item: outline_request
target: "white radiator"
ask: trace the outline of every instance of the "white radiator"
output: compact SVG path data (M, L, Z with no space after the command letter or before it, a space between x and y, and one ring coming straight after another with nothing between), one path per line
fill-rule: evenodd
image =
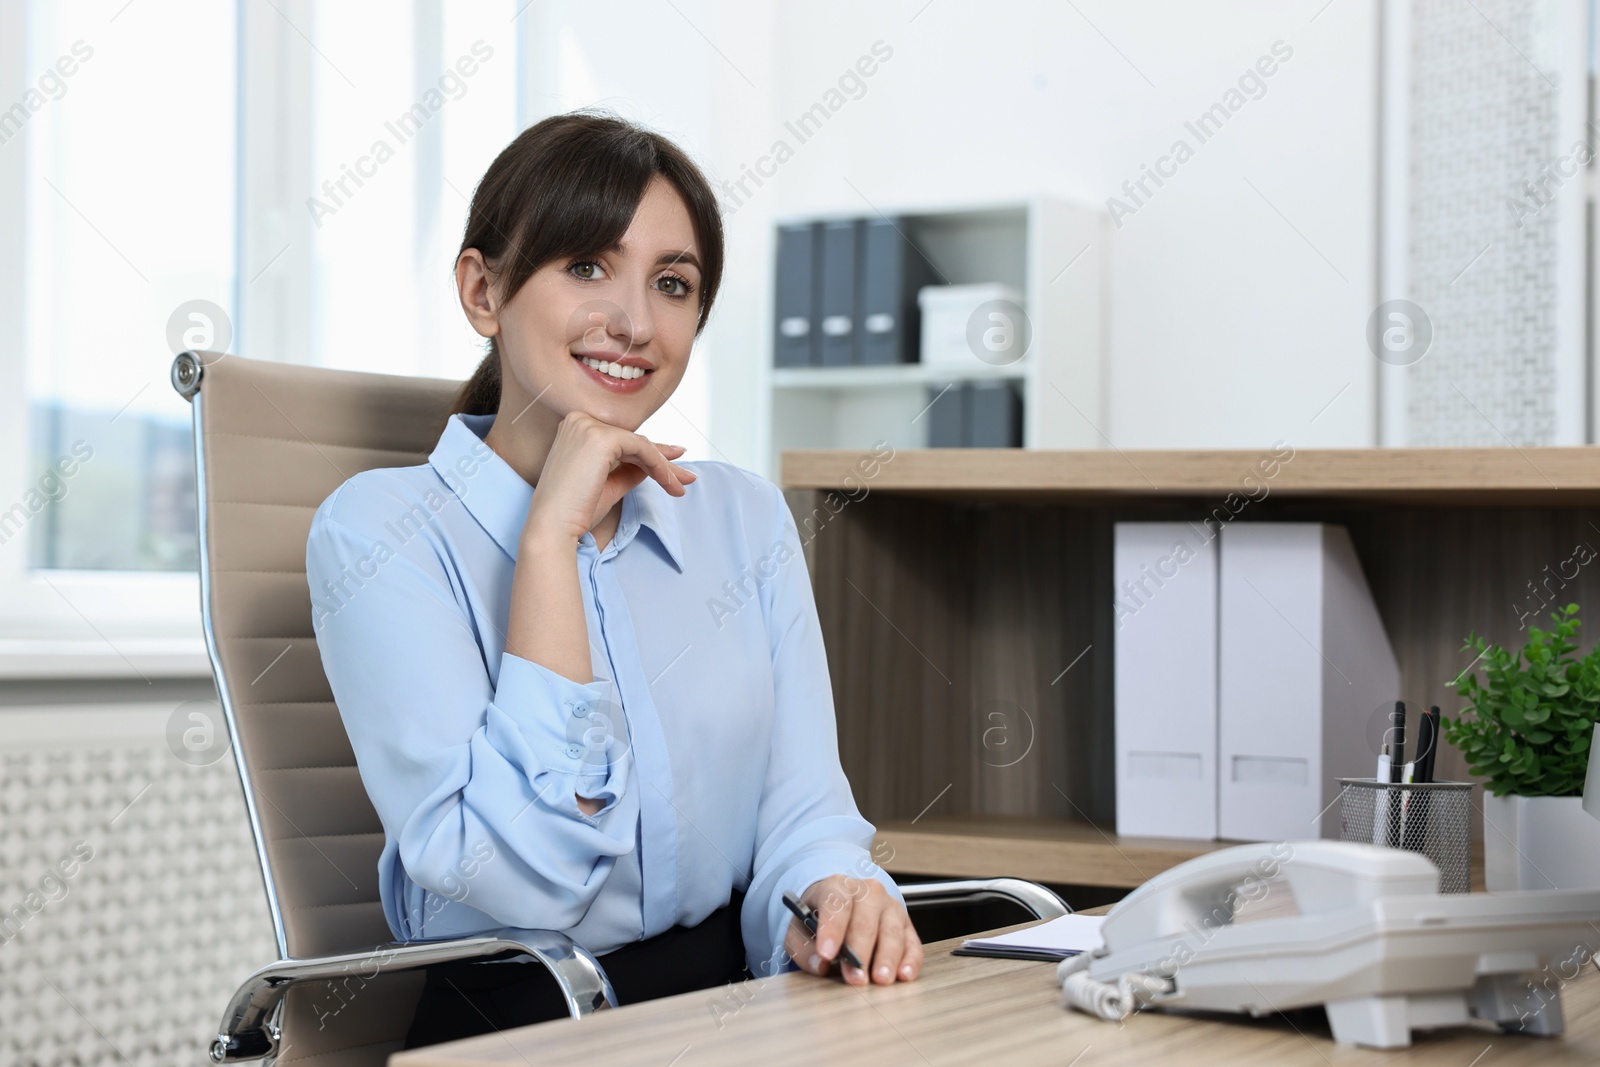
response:
M177 711L208 710L222 724L214 702L167 703L0 707L0 1064L28 1067L203 1064L228 998L243 977L277 957L256 855L232 755L223 744L215 761L198 767L179 759L168 745L169 724Z

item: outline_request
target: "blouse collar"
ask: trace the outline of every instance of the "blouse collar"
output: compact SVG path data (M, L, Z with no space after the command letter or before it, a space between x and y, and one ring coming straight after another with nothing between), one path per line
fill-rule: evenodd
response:
M451 414L428 461L479 524L515 561L523 527L535 489L483 440L497 415ZM678 518L664 489L649 477L622 497L622 511L613 543L619 552L629 544L641 526L649 528L680 574L683 569ZM586 533L580 542L593 547L593 533Z

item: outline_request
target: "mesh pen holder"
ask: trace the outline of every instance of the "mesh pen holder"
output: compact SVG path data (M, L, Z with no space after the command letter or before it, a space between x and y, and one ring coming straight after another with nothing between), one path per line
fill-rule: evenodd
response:
M1394 784L1370 778L1339 778L1342 839L1405 849L1423 854L1440 869L1440 893L1465 893L1469 891L1471 820L1471 782L1442 782Z

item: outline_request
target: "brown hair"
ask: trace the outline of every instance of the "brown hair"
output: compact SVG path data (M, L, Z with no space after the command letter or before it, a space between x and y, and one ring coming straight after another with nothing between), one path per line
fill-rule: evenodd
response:
M651 179L659 174L671 183L685 201L700 249L701 275L696 335L704 328L718 289L723 265L723 230L715 195L701 171L677 145L660 134L607 112L587 109L549 117L523 131L494 159L473 194L460 252L476 247L485 258L506 301L544 264L559 257L592 254L615 245L626 231ZM498 411L501 393L500 350L490 337L485 358L458 391L447 413L492 414Z

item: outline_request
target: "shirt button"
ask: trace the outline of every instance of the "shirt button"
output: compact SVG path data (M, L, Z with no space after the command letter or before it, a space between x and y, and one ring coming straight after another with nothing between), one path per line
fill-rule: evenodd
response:
M583 755L584 750L582 746L576 743L571 743L566 746L565 752L567 756L574 759L579 758Z
M586 702L571 702L569 706L572 716L578 718L582 718L588 715L589 708Z

